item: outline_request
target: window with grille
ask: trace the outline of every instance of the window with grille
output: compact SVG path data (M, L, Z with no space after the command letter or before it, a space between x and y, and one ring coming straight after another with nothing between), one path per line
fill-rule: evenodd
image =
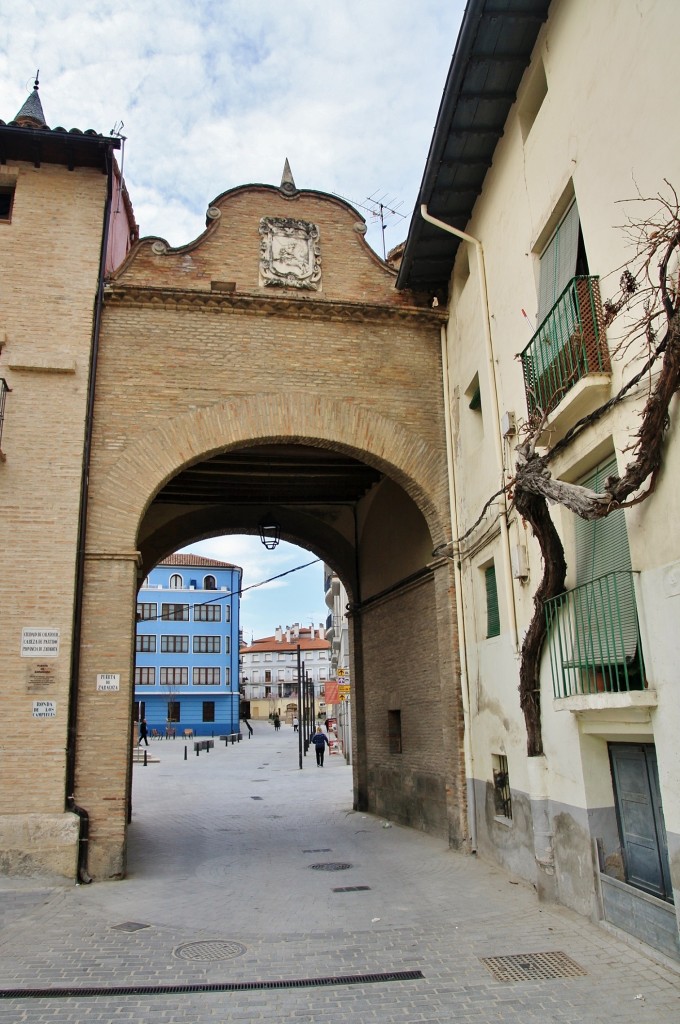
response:
M156 669L153 667L135 667L135 686L155 685L156 680Z
M194 621L216 622L221 621L221 614L222 610L220 605L214 604L209 604L205 605L194 605Z
M186 635L161 635L161 653L188 653L189 649L189 637Z
M161 619L169 621L189 621L189 604L177 604L163 603L161 606Z
M493 755L493 769L494 801L495 811L496 815L508 819L512 820L512 805L507 756L503 755Z
M188 685L188 667L162 667L160 670L160 685Z
M494 637L500 635L500 618L495 564L493 563L484 569L484 573L486 597L487 629L486 634L487 638Z
M142 602L137 604L136 609L136 616L138 621L153 620L157 618L157 603Z
M200 653L217 654L221 652L221 636L197 635L193 637L193 653Z
M220 681L220 667L194 667L193 670L192 680L194 685L219 685Z
M156 650L156 636L152 634L138 634L136 637L136 652L141 653L154 653Z

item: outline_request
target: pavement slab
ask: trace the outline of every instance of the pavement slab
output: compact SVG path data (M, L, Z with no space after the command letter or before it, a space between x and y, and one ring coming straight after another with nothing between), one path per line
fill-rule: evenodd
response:
M268 723L255 723L253 739L196 755L180 740L151 742L152 759L134 762L132 822L128 834L128 876L121 881L56 886L37 879L0 878L0 1022L132 1021L165 1024L222 1021L270 1021L411 1024L532 1022L568 1024L677 1024L680 1020L680 968L565 908L539 902L532 888L474 857L450 851L444 841L352 810L352 774L341 755L328 756L322 769L308 753L299 769L297 735L288 726L276 733ZM510 958L520 977L499 981L497 958Z

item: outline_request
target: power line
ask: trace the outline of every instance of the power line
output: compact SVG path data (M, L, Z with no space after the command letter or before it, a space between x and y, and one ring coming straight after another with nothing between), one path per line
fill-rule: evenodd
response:
M241 588L236 591L222 593L218 596L212 599L202 602L195 603L192 607L203 607L234 596L240 596L247 591L252 590L296 572L317 563L321 561L319 558L313 560L273 576L254 584ZM137 622L170 621L184 621L173 618L169 619L162 615L157 615L142 619L137 617Z

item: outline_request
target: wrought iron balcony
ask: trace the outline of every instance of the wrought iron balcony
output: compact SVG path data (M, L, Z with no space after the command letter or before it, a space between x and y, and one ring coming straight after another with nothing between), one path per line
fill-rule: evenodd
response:
M554 410L572 387L587 374L610 372L611 366L606 341L599 288L599 277L579 276L571 280L545 318L527 346L521 354L529 419L533 422Z
M631 571L617 571L605 575L547 601L545 605L554 694L556 699L578 695L601 693L618 693L646 688L645 674L637 615L633 576Z

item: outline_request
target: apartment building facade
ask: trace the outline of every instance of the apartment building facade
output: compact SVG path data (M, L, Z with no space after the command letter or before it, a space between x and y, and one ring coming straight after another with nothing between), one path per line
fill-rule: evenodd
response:
M292 723L293 717L299 716L298 681L298 657L303 676L311 682L317 716L325 717L325 688L330 672L330 644L326 639L323 625L305 627L297 623L284 627L278 626L272 636L255 639L241 647L241 682L244 698L250 705L250 714L253 719L268 719L277 713L283 722Z
M177 553L162 560L145 579L138 596L134 687L136 720L146 719L150 737L175 736L190 728L199 737L239 732L238 650L241 570L238 566L197 555Z

